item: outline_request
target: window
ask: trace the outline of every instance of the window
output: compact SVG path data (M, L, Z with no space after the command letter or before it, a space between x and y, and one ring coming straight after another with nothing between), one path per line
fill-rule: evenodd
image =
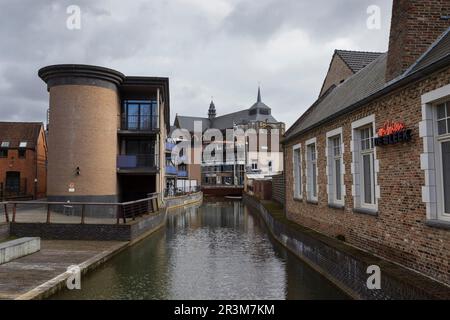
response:
M316 143L314 138L312 142L308 143L306 148L307 152L306 158L307 160L307 199L311 201L317 201L318 199L317 171L317 160Z
M252 160L251 166L252 170L258 170L258 164L257 160Z
M328 194L328 200L329 204L332 204L342 206L344 205L345 188L343 180L344 175L343 156L342 131L342 127L334 130L327 133L327 150Z
M18 150L18 154L19 158L25 158L26 156L26 149L23 148Z
M302 146L298 145L293 147L293 161L294 189L294 198L298 199L302 199L302 177L301 156L301 147Z
M362 205L374 205L375 203L374 164L374 152L373 130L372 126L360 129L361 145L361 175L362 197Z
M443 217L450 217L450 101L449 101L436 105L436 121L437 133L436 140L437 162L436 160L437 168L438 192L438 205L441 209Z
M156 100L125 100L123 104L122 115L122 129L127 130L152 130L158 128L158 109Z
M269 172L272 172L272 168L273 170L272 165L272 161L268 161L268 168Z
M372 115L352 123L352 157L353 155L352 165L353 181L352 192L354 199L354 206L357 211L370 214L376 214L378 209L377 204L377 199L379 196L379 187L377 184L377 179L376 174L378 170L378 163L376 159L376 150L374 146L374 140L375 116Z
M3 158L7 158L8 156L8 150L10 143L5 141L1 143L0 148L0 157Z
M27 142L20 142L19 145L18 154L19 158L25 158L26 156L26 152Z

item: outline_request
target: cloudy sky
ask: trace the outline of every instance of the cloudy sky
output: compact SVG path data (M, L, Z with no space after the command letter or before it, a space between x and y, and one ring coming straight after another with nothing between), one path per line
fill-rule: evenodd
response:
M140 0L53 0L0 0L0 119L6 121L45 121L48 99L45 85L37 76L38 69L46 65L62 63L79 63L99 65L115 69L127 75L166 76L170 78L171 103L171 118L176 114L205 116L212 95L219 115L251 106L256 101L257 85L261 83L263 101L270 106L275 117L289 126L317 97L334 49L387 51L392 0ZM81 10L81 30L70 30L65 26L68 18L67 7L71 5L78 5ZM380 29L369 29L366 22L369 16L366 9L371 5L377 5L381 10Z

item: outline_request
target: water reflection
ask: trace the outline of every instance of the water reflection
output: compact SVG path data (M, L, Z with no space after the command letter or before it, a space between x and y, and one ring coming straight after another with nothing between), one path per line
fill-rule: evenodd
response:
M98 270L82 278L82 291L63 291L52 298L59 299L322 299L345 298L344 294L280 245L270 239L264 224L258 216L250 212L241 202L224 201L205 203L201 206L173 211L168 215L166 228L155 233L143 241L117 255Z

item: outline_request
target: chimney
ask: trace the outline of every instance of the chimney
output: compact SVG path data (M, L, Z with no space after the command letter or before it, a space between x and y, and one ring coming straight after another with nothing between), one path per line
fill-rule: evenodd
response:
M393 0L393 5L388 55L386 75L386 81L390 81L400 75L418 59L429 47L450 25L450 21L448 17L450 14L450 0Z

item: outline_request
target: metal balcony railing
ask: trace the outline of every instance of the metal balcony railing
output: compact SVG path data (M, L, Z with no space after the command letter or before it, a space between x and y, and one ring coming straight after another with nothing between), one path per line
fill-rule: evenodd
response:
M140 168L149 168L158 167L158 154L139 154L135 155L117 155L117 168L121 169Z
M121 130L134 131L151 131L155 130L159 128L158 121L159 117L156 115L121 115Z
M175 166L171 165L166 165L166 174L175 175L177 174L177 168Z
M184 170L178 170L177 175L179 177L188 177L188 172Z

